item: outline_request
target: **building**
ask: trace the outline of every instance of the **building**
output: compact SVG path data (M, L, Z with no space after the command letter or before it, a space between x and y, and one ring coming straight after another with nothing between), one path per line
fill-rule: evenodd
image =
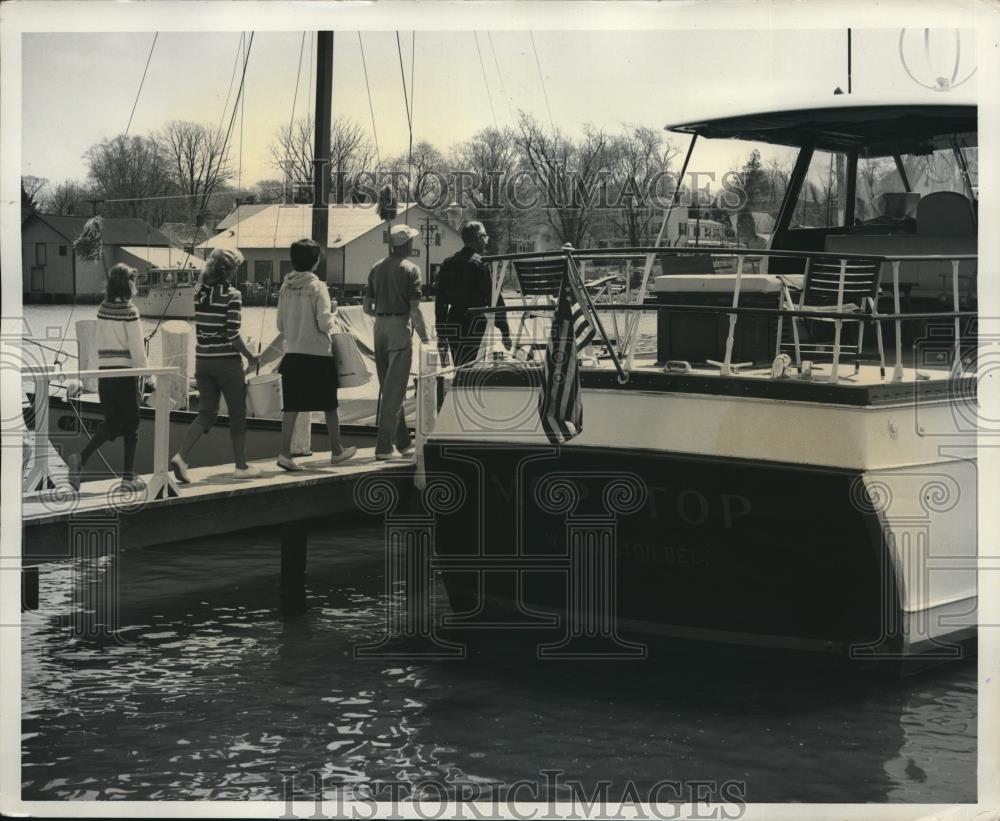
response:
M52 302L95 301L104 293L106 269L122 261L140 269L152 267L153 263L143 261L148 250L170 248L168 238L141 219L121 218L103 218L104 261L83 261L73 253L73 243L80 235L88 218L36 214L29 215L22 225L22 274L24 302Z
M238 281L255 284L278 283L292 269L288 247L296 240L312 235L312 205L276 204L262 207L239 206L244 209L242 218L230 220L231 214L220 224L229 226L198 246L205 257L217 247L239 250L247 261ZM388 225L380 220L375 206L362 204L329 205L329 221L327 245L327 283L348 293L358 293L364 288L371 265L388 254ZM461 234L447 222L418 205L401 208L392 225L404 222L421 231L421 237L414 241L410 257L422 270L425 282L445 258L462 248ZM431 235L429 247L425 237L429 222Z

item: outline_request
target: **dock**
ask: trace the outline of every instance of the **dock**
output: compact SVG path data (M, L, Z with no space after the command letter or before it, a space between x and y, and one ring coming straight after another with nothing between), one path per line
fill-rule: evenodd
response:
M260 468L261 476L245 479L234 478L232 464L189 469L192 483L179 485L179 495L162 498L146 498L148 494L126 495L118 479L83 482L78 493L72 490L53 469L56 487L22 495L22 564L25 568L102 553L153 547L185 540L264 527L283 526L281 538L281 611L288 615L304 610L304 583L309 522L358 510L354 495L357 482L376 474L399 477L401 486L410 486L415 467L413 459L377 461L372 448L365 448L346 462L331 466L329 451L297 459L304 468L303 472L285 472L273 460L250 462ZM141 477L149 484L150 476Z

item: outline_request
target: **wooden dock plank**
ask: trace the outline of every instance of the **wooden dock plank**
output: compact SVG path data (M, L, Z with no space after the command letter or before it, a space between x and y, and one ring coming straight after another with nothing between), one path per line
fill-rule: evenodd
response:
M320 453L298 460L307 470L293 473L283 471L271 460L253 463L262 469L262 475L249 479L233 479L231 465L190 469L192 484L182 485L180 497L147 501L137 500L135 505L121 506L122 497L114 492L121 482L110 480L83 483L79 494L71 494L63 486L54 491L25 494L22 500L23 535L22 564L31 564L68 558L71 551L69 540L70 527L91 521L116 519L120 546L127 549L163 544L214 534L284 524L355 511L354 487L361 478L375 474L389 474L405 479L415 470L413 460L375 461L373 448L362 449L348 462L330 466L328 453Z

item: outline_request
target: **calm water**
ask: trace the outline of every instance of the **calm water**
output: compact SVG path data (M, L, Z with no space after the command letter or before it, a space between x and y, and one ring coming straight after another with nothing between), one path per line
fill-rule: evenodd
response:
M121 641L72 638L73 567L49 565L43 568L41 609L23 615L23 787L25 799L280 799L283 769L322 771L327 786L433 779L453 786L543 778L538 771L552 767L585 784L607 777L621 790L629 778L642 790L661 779L744 781L746 800L766 802L970 802L976 797L976 669L974 661L908 679L860 678L691 658L631 663L513 663L504 655L459 662L406 663L353 659L353 645L380 637L384 613L382 528L362 519L315 531L310 542L309 577L312 610L304 617L283 621L276 618L278 533L267 531L190 542L126 554L118 561Z

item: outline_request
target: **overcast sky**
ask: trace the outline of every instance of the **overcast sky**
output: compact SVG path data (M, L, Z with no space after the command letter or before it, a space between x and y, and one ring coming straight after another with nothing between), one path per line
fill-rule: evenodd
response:
M414 68L414 141L426 139L443 150L489 124L510 124L520 108L549 123L549 114L559 129L576 134L586 122L614 129L624 122L663 128L667 123L826 97L838 86L847 89L847 30L696 31L534 32L544 91L529 32L417 32ZM90 144L125 131L153 39L153 32L23 35L22 172L58 182L87 176L82 156ZM230 84L240 33L160 33L129 133L148 135L173 118L219 125ZM295 116L304 116L312 109L312 32L308 33L300 70L301 32L263 32L255 34L247 75L242 140L242 182L276 177L268 148L276 130L290 121L297 76L301 70ZM407 150L408 134L395 32L362 32L379 147L383 157ZM941 98L910 80L898 56L899 29L866 30L853 33L853 92L857 97L893 101ZM372 131L358 32L339 31L335 37L333 111ZM934 32L929 66L920 29L907 34L906 53L917 77L951 76L954 62L954 31ZM730 144L699 154L701 170L723 170L746 159ZM975 66L975 42L971 31L963 33L960 78ZM411 32L399 32L408 87L411 82ZM237 119L232 155L236 169L241 135ZM975 77L961 89L962 95L975 95Z

